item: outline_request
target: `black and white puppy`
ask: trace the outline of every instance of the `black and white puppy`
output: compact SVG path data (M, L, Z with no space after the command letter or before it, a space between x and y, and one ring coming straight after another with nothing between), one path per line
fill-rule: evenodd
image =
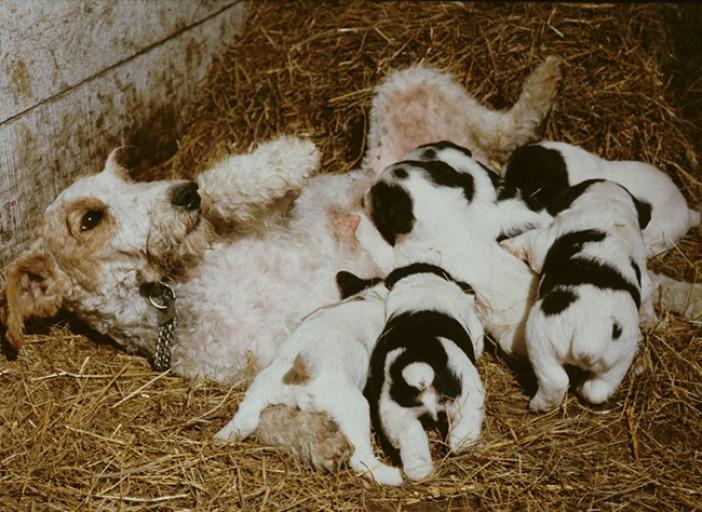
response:
M513 221L516 216L506 213L508 209L498 197L500 179L469 156L468 152L451 145L441 143L419 148L408 155L416 159L399 162L385 169L364 196L365 213L355 233L362 246L386 272L416 261L429 261L442 267L457 279L471 283L476 292L476 310L481 321L505 352L527 355L523 337L523 329L536 280L535 276L523 262L501 249L497 241L500 235L536 222L541 223L540 215L551 218L547 213L535 213L524 206L520 206L521 217ZM515 203L521 200L515 195L509 201Z
M618 182L641 201L648 204L651 211L651 219L643 233L649 256L666 252L692 227L700 223L700 212L689 209L685 199L670 177L652 165L637 161L612 161L603 159L577 146L561 142L545 141L517 148L506 165L504 180L520 189L533 207L548 209L553 215L557 214L553 207L553 200L569 187L591 179L605 179Z
M427 478L433 469L428 439L421 421L428 419L432 425L447 421L448 445L453 453L459 453L479 439L483 416L484 392L475 364L483 350L483 326L475 314L473 290L464 283L456 281L442 268L427 263L415 263L392 271L384 281L389 291L386 301L386 324L371 355L367 384L364 393L369 401L371 420L383 449L395 463L401 463L408 478L418 481Z
M646 247L641 232L646 223L645 209L622 185L602 180L591 180L568 190L562 204L571 204L558 214L550 227L529 231L517 237L502 242L503 247L528 261L534 270L541 274L537 299L529 314L526 330L527 352L540 388L529 404L533 411L547 411L562 403L570 381L562 365L571 364L589 372L590 376L579 389L579 394L590 403L602 403L612 395L623 379L635 355L640 334L639 308L645 324L656 320L652 304L652 286L646 267Z
M474 187L480 189L481 215L484 221L489 220L493 225L493 229L499 234L495 237L499 240L514 236L529 229L549 225L553 218L538 202L523 194L521 190L479 161L474 159L470 150L449 141L441 141L420 146L405 155L404 160L413 160L425 162L436 161L444 162L459 172L470 174L474 181ZM483 171L478 172L476 165Z

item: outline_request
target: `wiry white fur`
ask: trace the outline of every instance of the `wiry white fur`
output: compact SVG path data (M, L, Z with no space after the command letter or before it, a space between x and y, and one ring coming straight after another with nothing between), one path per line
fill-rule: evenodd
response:
M515 148L529 141L550 110L561 76L561 59L549 55L527 78L517 102L510 110L496 111L485 108L449 75L430 68L416 66L391 74L385 82L377 87L371 110L367 152L362 167L375 175L387 166L401 159L406 152L419 145L445 139L470 148L478 159L486 163L492 160L503 162Z
M384 373L378 408L380 423L377 427L381 428L392 445L399 450L404 472L411 480L423 480L432 473L433 467L428 439L419 418L427 413L436 421L440 412L445 412L449 422L448 445L453 453L460 453L478 440L484 415L484 390L477 370L469 358L452 340L437 336L437 341L448 354L448 363L443 372L451 372L460 379L460 394L453 400L440 396L434 385L435 374L431 366L422 362L409 363L402 371L402 376L408 384L420 389L419 401L421 405L414 407L404 407L394 401L389 391L393 382L388 369L405 350L401 348L389 351L384 362ZM466 293L455 283L433 274L423 273L406 277L397 282L388 295L386 309L388 320L403 313L426 310L437 311L457 320L470 336L476 360L481 356L484 346L482 325L475 313L475 301L472 295Z
M679 239L683 237L689 229L700 223L700 213L689 208L683 195L669 176L650 164L639 161L614 161L604 159L577 146L562 142L544 141L537 144L546 148L557 150L564 158L569 182L571 186L590 179L605 179L617 182L625 187L637 198L652 205L651 220L643 231L649 256L657 255L671 249Z
M622 381L634 357L640 336L638 311L635 302L626 291L597 288L589 283L564 288L575 292L578 298L560 313L547 315L542 308L544 297L535 302L527 321L526 337L528 356L540 386L529 407L535 411L549 410L561 403L568 389L569 379L562 365L571 364L590 372L591 376L580 387L579 394L591 403L602 403L612 395ZM655 320L655 313L652 308L651 283L646 267L646 248L639 228L636 209L628 192L614 182L601 182L592 185L565 210L556 216L553 225L547 228L529 231L515 238L502 242L503 246L527 259L534 270L547 274L557 269L544 268L545 259L554 242L563 235L577 231L595 229L606 233L605 240L585 243L575 255L591 258L614 268L641 292L641 310L651 320ZM617 339L613 339L613 321L622 329ZM632 262L636 263L641 272L641 284L639 284Z
M362 393L366 380L370 353L384 324L386 287L381 283L339 303L321 308L306 318L280 347L278 354L271 364L259 373L249 388L234 417L216 436L223 439L245 439L257 428L262 411L271 405L281 404L307 411L320 411L328 413L354 447L349 466L384 485L401 485L402 479L399 469L385 465L374 456L370 438L370 420L368 404Z

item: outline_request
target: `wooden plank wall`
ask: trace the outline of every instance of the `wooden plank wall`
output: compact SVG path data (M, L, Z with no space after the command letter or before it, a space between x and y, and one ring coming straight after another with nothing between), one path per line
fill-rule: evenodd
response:
M134 134L154 127L164 132L164 144L174 144L175 127L187 119L187 104L213 59L239 31L244 17L244 1L236 0L3 0L0 4L0 177L0 266L4 264L27 245L32 228L45 208L61 190L79 176L100 170L106 156L113 147L133 140Z

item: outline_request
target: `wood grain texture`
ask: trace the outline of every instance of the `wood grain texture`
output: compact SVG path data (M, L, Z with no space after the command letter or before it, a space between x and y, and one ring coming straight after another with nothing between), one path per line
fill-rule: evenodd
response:
M43 1L27 2L13 0L0 4L0 18L15 9L0 38L0 68L16 55L16 62L25 62L20 71L10 71L10 84L6 73L0 73L0 108L5 118L0 123L0 265L4 265L28 243L31 231L44 209L60 191L79 176L100 170L109 151L114 147L134 140L134 134L152 128L175 132L175 124L183 122L186 106L213 59L240 30L244 15L244 3L239 1L156 0L152 1L121 0L114 2ZM62 57L59 66L42 59L51 54ZM32 44L37 45L36 58L28 59ZM99 30L108 26L109 18L113 29ZM88 30L79 35L79 25ZM83 22L75 23L83 15Z

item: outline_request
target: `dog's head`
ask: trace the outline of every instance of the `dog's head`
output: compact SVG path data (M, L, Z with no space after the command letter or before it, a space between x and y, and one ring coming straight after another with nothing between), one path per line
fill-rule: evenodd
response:
M0 296L0 320L7 328L7 338L16 348L22 345L25 321L30 318L52 316L64 307L106 334L121 315L129 315L130 305L125 301L137 299L141 285L175 275L203 252L211 239L211 228L200 216L200 198L195 183L181 181L133 182L120 164L116 150L110 155L102 172L80 179L63 191L47 209L37 229L31 246L9 265L5 286Z

